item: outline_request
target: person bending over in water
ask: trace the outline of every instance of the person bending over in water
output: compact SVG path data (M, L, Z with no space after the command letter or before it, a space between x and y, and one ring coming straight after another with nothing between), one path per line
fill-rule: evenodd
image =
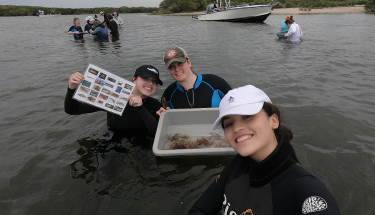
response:
M167 109L196 108L218 107L222 98L231 88L229 84L225 80L218 76L211 74L195 74L192 70L192 63L185 50L179 47L173 47L166 52L163 57L165 65L173 79L176 81L167 87L162 96L166 100L167 108L161 108L158 112L159 115Z
M290 17L292 16L288 15L287 14L286 19L282 21L281 26L281 31L288 31L289 29L285 22L287 18L288 19L290 19Z
M134 74L133 81L136 84L133 93L127 98L128 102L122 115L122 116L108 112L107 113L107 123L109 130L114 131L126 129L135 129L146 128L150 133L155 134L157 128L159 117L155 112L160 109L161 105L159 101L151 97L156 91L158 87L158 84L163 85L162 81L159 78L159 73L157 69L150 65L144 65L137 68ZM76 115L101 111L105 111L94 106L83 103L76 100L72 99L75 89L78 87L79 83L83 81L84 77L81 73L77 72L69 76L69 84L65 99L64 107L67 114Z
M98 35L101 40L109 40L108 33L108 28L106 27L104 22L102 23L101 23L97 26L96 27L94 31L90 29L89 33L90 32L93 35Z
M74 39L83 39L83 31L80 25L80 21L79 18L75 18L74 17L73 22L74 25L70 27L69 31L68 29L68 34L73 34Z
M286 19L285 23L289 29L287 33L285 35L289 41L294 42L299 42L301 39L303 35L303 33L300 26L293 20L293 16L290 16L290 19Z
M225 138L238 153L228 164L216 179L195 203L189 211L188 215L216 215L222 210L227 214L282 215L301 215L305 214L318 215L339 215L340 213L335 199L321 181L300 165L290 141L293 137L292 131L282 125L280 112L263 91L251 85L247 85L228 92L222 100L219 107L220 113L213 125L214 130L220 125L224 132Z

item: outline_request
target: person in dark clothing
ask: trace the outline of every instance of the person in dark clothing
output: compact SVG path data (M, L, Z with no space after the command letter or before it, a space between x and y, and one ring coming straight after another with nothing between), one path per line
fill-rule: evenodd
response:
M74 39L83 39L83 31L80 25L80 21L79 18L75 18L74 17L73 22L74 25L69 28L68 33L69 35L73 34Z
M101 10L100 15L103 16L104 21L102 21L106 23L107 26L109 22L109 21L107 17L108 13L106 13L102 11Z
M108 39L108 28L103 24L105 23L102 23L97 26L96 26L94 31L90 29L89 33L90 32L93 35L98 35L101 40L103 40L108 41L109 37Z
M192 108L199 108L218 107L222 98L231 88L229 84L225 80L218 76L211 74L196 74L191 70L192 64L185 50L179 47L173 47L164 54L164 61L167 69L172 77L176 81L168 86L164 92L162 97L165 98L167 105L167 109L161 108L158 112L158 114L169 109Z
M228 92L222 100L219 107L220 113L218 119L214 122L213 129L216 129L220 124L224 131L225 137L230 144L238 153L229 163L216 179L195 203L189 211L188 215L217 215L222 209L225 215L234 214L250 215L254 214L271 215L300 215L304 214L319 215L340 215L339 209L333 196L319 179L302 167L299 162L292 146L289 142L293 137L291 130L281 125L281 119L280 112L263 91L251 85L247 85Z
M114 19L113 21L113 16L111 14L107 14L107 19L109 20L107 24L107 25L111 32L109 33L113 36L111 37L119 37L118 26L117 22Z
M133 77L133 81L136 85L133 91L133 94L128 97L128 102L122 115L122 116L107 112L107 123L109 130L116 131L126 129L147 129L150 133L155 134L157 128L159 117L155 112L160 109L161 105L159 101L151 97L157 90L158 84L162 85L163 84L159 77L159 73L157 69L150 65L144 65L137 68ZM71 115L76 115L95 112L103 110L91 105L85 104L73 99L74 91L78 87L79 83L83 81L84 77L81 73L77 72L70 76L68 89L66 94L64 106L65 112Z
M85 19L87 20L87 24L85 26L85 33L89 33L90 30L95 20L92 16L89 16Z

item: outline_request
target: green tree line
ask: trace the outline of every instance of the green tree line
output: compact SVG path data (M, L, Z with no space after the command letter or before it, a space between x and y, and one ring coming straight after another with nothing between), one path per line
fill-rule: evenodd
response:
M0 5L0 16L26 16L37 15L39 10L43 10L47 14L53 11L57 14L67 15L90 14L99 14L99 11L123 13L143 13L164 14L184 12L204 11L207 5L216 2L213 0L162 0L158 8L154 7L129 7L125 6L121 7L110 7L88 8L53 8L49 7L27 6ZM272 1L271 3L280 3L277 7L286 8L307 8L312 9L312 8L335 7L342 6L365 5L366 11L375 12L375 0L280 0L278 1ZM232 0L230 5L251 4L268 4L271 0Z
M4 5L0 5L0 16L29 16L38 15L38 11L41 10L46 14L48 14L53 11L57 14L67 15L90 14L99 14L100 11L110 12L110 13L114 12L121 13L152 13L158 10L158 8L144 7L125 7L127 6L119 7L112 7L90 8L55 8L49 7L27 6L20 6Z
M231 0L231 5L249 4L253 4L257 5L259 4L280 3L277 7L286 8L314 8L333 7L346 6L361 5L365 5L365 9L368 11L374 11L375 0L281 0L277 1L263 0ZM213 0L163 0L159 6L159 10L154 12L154 13L158 14L186 12L200 11L205 10L207 5L216 2Z

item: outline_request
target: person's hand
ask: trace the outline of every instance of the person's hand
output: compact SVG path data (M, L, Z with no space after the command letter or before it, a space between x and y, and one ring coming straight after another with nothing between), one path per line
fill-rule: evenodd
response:
M92 33L92 31L94 30L90 29L89 32Z
M73 73L69 78L69 88L72 89L76 89L78 87L79 83L83 81L84 77L81 73L77 72Z
M88 34L88 33L87 29L84 33L87 34Z
M134 94L131 95L127 98L129 103L129 105L134 106L132 107L137 107L143 105L142 99L141 97Z
M158 114L160 116L162 112L167 112L165 111L170 109L170 107L166 107L166 109L165 109L162 107L159 109L160 110L155 113Z

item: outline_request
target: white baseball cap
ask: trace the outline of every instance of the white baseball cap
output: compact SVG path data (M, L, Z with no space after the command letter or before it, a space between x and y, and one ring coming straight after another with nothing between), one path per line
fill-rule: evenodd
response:
M247 85L242 87L241 87L230 90L223 98L220 103L219 110L220 113L218 118L216 120L213 125L214 131L218 127L221 122L221 120L224 116L231 115L252 115L256 114L260 112L263 106L264 102L272 103L268 96L261 90L252 85Z

